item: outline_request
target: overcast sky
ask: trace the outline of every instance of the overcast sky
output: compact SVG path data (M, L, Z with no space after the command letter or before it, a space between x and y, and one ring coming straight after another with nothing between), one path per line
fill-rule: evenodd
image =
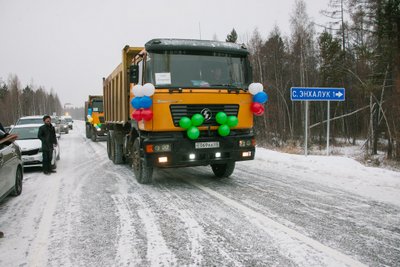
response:
M82 106L88 94L102 94L102 77L107 77L121 61L121 52L124 45L142 46L150 39L162 37L200 39L213 39L215 34L219 40L225 40L227 34L235 27L241 42L250 37L255 28L259 30L263 38L267 37L276 24L284 35L290 35L290 17L293 12L295 0L247 0L243 1L231 0L151 0L147 1L127 0L0 0L0 79L7 81L10 74L17 74L23 87L29 84L44 86L49 92L52 88L58 95L62 103L71 103L75 106ZM320 23L325 19L318 12L327 6L328 0L306 0L308 14L313 21Z

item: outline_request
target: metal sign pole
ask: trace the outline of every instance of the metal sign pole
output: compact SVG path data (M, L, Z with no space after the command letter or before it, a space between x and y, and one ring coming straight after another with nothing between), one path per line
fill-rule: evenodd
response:
M330 130L330 101L327 101L327 140L326 151L328 157L329 155L329 146Z
M309 101L304 101L306 102L305 109L305 143L304 141L305 145L305 156L307 156L308 152L308 107Z

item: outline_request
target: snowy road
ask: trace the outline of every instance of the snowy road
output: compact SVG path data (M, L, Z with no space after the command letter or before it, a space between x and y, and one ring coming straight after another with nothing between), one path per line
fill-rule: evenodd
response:
M8 197L0 203L0 230L6 234L0 241L0 266L400 266L400 175L394 172L375 170L371 176L382 183L372 184L358 195L356 187L340 186L345 180L338 177L336 183L334 174L309 170L299 161L291 167L278 160L269 162L257 157L255 161L238 163L232 178L219 180L214 178L209 167L157 170L153 185L142 185L136 182L132 170L126 165L115 165L107 158L105 142L93 142L85 138L83 124L76 121L74 130L60 139L61 155L56 175L45 176L38 169L25 172L23 194L16 198ZM365 168L355 173L354 165L349 164L340 169L340 177L353 177L358 184L363 180L356 175L373 171ZM311 177L321 173L320 180Z

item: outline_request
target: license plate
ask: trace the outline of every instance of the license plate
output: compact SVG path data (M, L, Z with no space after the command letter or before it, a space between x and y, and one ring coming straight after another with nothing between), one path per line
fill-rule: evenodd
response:
M32 157L22 157L22 161L25 162L33 161L35 159Z
M196 142L195 144L195 148L198 149L215 148L219 148L219 142Z

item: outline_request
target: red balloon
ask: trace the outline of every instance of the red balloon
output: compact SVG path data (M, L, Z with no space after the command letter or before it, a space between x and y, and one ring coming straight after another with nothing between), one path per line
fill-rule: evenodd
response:
M142 118L142 111L139 109L135 110L132 114L133 115L131 115L134 120L138 121L142 120L143 116Z
M145 121L148 121L152 119L153 118L153 114L152 110L148 109L143 109L141 113L142 117Z
M265 110L264 106L261 105L261 107L259 111L258 112L254 112L254 115L259 116L263 115Z
M253 102L251 105L251 111L254 113L259 113L260 111L264 109L262 104L261 104L257 102Z

